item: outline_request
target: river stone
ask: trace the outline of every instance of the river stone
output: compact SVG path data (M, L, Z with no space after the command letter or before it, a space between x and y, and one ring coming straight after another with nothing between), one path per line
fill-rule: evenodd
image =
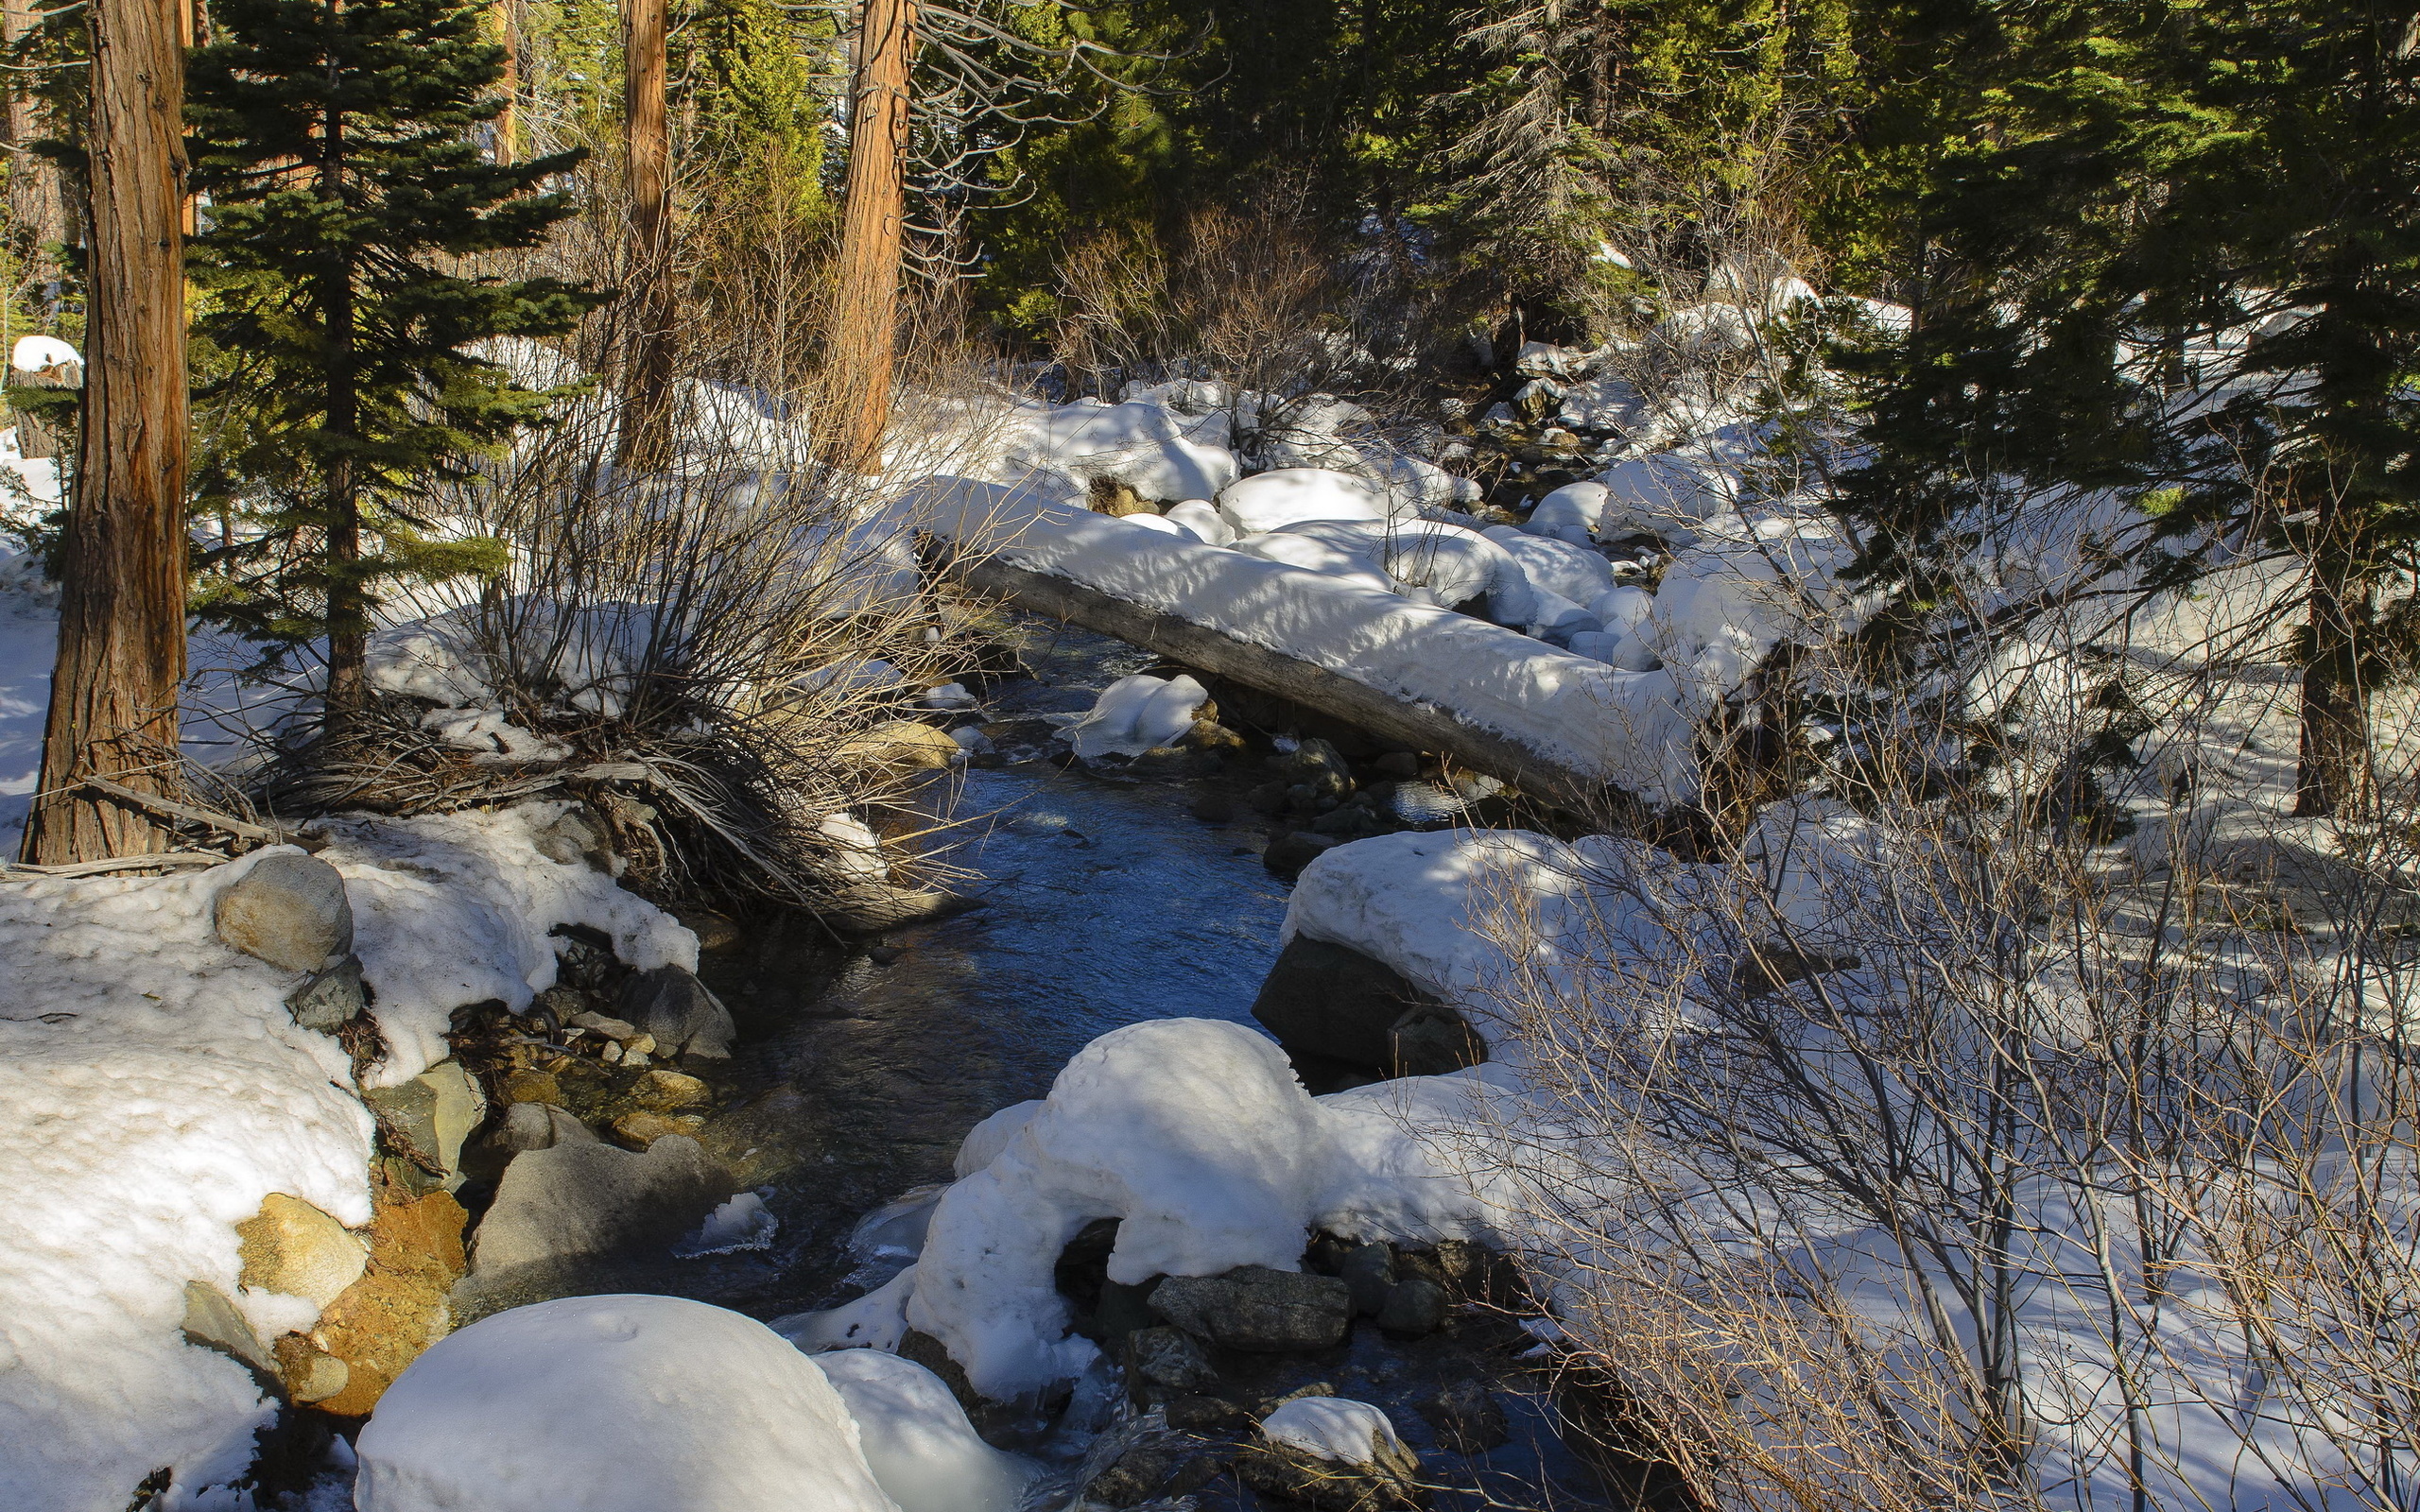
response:
M703 1131L705 1120L697 1114L670 1114L641 1109L623 1113L614 1119L610 1126L615 1142L630 1149L647 1150L663 1139L673 1136L695 1136Z
M476 1232L471 1271L483 1279L523 1264L673 1244L730 1194L730 1181L691 1137L671 1135L654 1140L643 1154L595 1142L567 1142L517 1154L507 1167L492 1205Z
M456 1060L446 1059L422 1073L413 1081L431 1090L433 1097L429 1111L434 1148L430 1151L446 1169L448 1188L460 1184L461 1150L466 1140L485 1120L488 1103L476 1081Z
M284 1194L270 1194L255 1215L235 1225L242 1266L239 1282L244 1288L302 1297L323 1309L363 1275L369 1260L365 1244L335 1218L309 1203Z
M625 1095L636 1108L656 1112L670 1112L700 1106L712 1101L712 1092L707 1084L699 1078L680 1072L663 1069L650 1069L641 1075Z
M284 1001L298 1026L330 1035L369 1006L358 957L348 954L337 964L318 973Z
M1357 1245L1344 1254L1337 1267L1337 1273L1349 1286L1357 1316L1374 1316L1381 1311L1397 1280L1393 1247L1385 1242Z
M1443 1288L1431 1280L1415 1276L1399 1282L1389 1291L1374 1321L1382 1331L1397 1336L1421 1337L1436 1332L1444 1322L1450 1301Z
M1380 961L1346 947L1297 935L1282 951L1267 975L1252 1009L1254 1018L1275 1037L1290 1057L1318 1057L1373 1073L1385 1074L1392 1058L1392 1037L1397 1025L1415 1008L1452 1012Z
M1219 1374L1201 1347L1190 1335L1174 1327L1153 1327L1135 1330L1126 1336L1126 1364L1130 1378L1138 1387L1146 1383L1172 1393L1207 1394L1217 1391L1221 1383Z
M1236 1445L1209 1442L1146 1418L1127 1428L1114 1459L1085 1483L1082 1500L1122 1509L1185 1496L1216 1481L1239 1452Z
M280 852L263 858L216 897L214 925L222 942L288 971L318 972L352 949L354 924L342 877L333 866L313 856Z
M1385 1068L1396 1075L1441 1075L1488 1060L1487 1042L1453 1009L1432 1000L1413 1005L1389 1028Z
M304 1334L289 1333L280 1336L274 1347L279 1375L290 1398L303 1404L320 1403L344 1392L351 1383L351 1369L346 1361L325 1351Z
M275 1377L278 1363L233 1303L216 1288L199 1280L187 1282L182 1330L185 1341L227 1355L267 1376Z
M532 1101L510 1104L498 1129L490 1136L490 1143L498 1149L516 1154L530 1150L548 1149L564 1143L596 1143L597 1136L584 1123L560 1107Z
M690 972L681 967L669 965L633 975L621 993L616 1012L642 1032L651 1036L666 1055L690 1055L728 1059L736 1031L728 1009Z
M1451 1383L1417 1404L1417 1409L1433 1430L1440 1443L1468 1455L1485 1452L1510 1441L1511 1435L1506 1414L1492 1393L1478 1380L1466 1379Z
M1174 1277L1163 1281L1151 1297L1152 1312L1191 1334L1221 1347L1258 1352L1287 1352L1325 1349L1342 1341L1353 1313L1352 1291L1342 1280L1254 1265L1242 1267L1216 1277Z
M1270 841L1262 855L1263 866L1273 874L1290 880L1320 854L1342 842L1331 836L1297 830Z
M389 1185L372 1193L377 1208L370 1229L372 1263L363 1277L328 1306L309 1336L312 1343L347 1366L341 1389L314 1404L323 1412L341 1417L368 1416L387 1388L420 1354L452 1329L446 1294L463 1271L462 1233L468 1215L452 1194L441 1192L415 1198L405 1189ZM322 1369L314 1380L314 1388L333 1378Z
M1284 1421L1275 1414L1264 1420L1262 1436L1238 1458L1236 1468L1246 1484L1266 1496L1326 1512L1388 1512L1428 1505L1427 1493L1419 1481L1419 1459L1389 1431L1374 1439L1373 1460L1358 1463L1322 1458L1305 1450L1268 1436ZM1383 1424L1384 1415L1367 1404L1343 1400L1331 1409L1356 1410Z

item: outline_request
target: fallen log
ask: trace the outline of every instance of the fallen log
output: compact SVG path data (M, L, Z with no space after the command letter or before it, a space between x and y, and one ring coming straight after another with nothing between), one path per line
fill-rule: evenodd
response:
M1420 750L1431 751L1583 814L1599 809L1617 796L1607 783L1555 763L1513 739L1476 727L1433 704L1392 696L1334 671L1184 619L1132 603L1068 579L1012 565L995 557L986 559L939 550L925 554L929 564L978 592L1011 601L1028 610L1104 633L1181 662L1331 714L1367 731Z

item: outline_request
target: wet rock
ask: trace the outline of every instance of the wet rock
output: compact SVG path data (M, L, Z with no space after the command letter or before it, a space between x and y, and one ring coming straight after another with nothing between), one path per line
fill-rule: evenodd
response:
M509 1104L535 1103L561 1106L563 1101L563 1093L558 1078L550 1073L532 1069L519 1069L509 1073L503 1079L501 1090L503 1100Z
M730 1183L691 1137L671 1135L653 1139L643 1154L598 1143L563 1143L516 1155L507 1168L475 1238L472 1271L482 1279L519 1266L580 1256L672 1244L694 1228L729 1194Z
M1113 1507L1134 1507L1143 1503L1185 1496L1209 1485L1227 1469L1239 1452L1236 1446L1205 1441L1184 1432L1155 1426L1138 1435L1107 1468L1095 1474L1084 1487L1084 1497Z
M1431 1280L1416 1277L1397 1282L1388 1293L1375 1319L1379 1329L1392 1335L1422 1338L1443 1327L1450 1301L1443 1288Z
M1253 1004L1253 1015L1292 1057L1313 1056L1382 1074L1393 1059L1393 1033L1413 1009L1452 1012L1384 964L1355 950L1299 935L1278 954Z
M1211 791L1198 795L1191 803L1190 811L1194 818L1206 824L1220 825L1230 822L1236 817L1236 808L1234 799L1224 792Z
M415 1078L392 1087L369 1090L360 1094L377 1124L377 1145L391 1177L424 1193L443 1183L448 1168L439 1156L436 1115L438 1093L434 1088Z
M1271 758L1269 765L1271 775L1289 787L1307 786L1313 798L1341 799L1353 793L1355 785L1348 764L1333 743L1323 739L1314 738L1302 740L1295 749Z
M618 1014L653 1039L666 1053L728 1058L735 1030L728 1010L692 973L677 966L666 966L634 975L620 995Z
M1382 1412L1369 1404L1334 1398L1310 1398L1289 1402L1262 1420L1259 1439L1236 1463L1242 1480L1264 1495L1327 1512L1387 1512L1427 1505L1427 1494L1419 1482L1419 1459L1401 1442Z
M1420 759L1416 753L1406 751L1392 751L1380 754L1372 764L1374 770L1382 776L1401 781L1415 779L1420 775Z
M593 1011L582 1011L574 1014L564 1022L569 1025L617 1042L634 1040L640 1032L631 1022Z
M698 936L700 949L706 951L722 949L737 942L741 937L741 927L727 916L707 910L690 910L678 913L675 918Z
M489 1138L492 1146L514 1155L527 1150L548 1149L564 1143L595 1143L597 1137L586 1125L560 1107L533 1101L510 1104L496 1130Z
M478 1085L458 1062L450 1059L436 1064L414 1078L414 1083L430 1089L429 1125L434 1143L432 1152L446 1170L449 1182L458 1182L463 1143L486 1118L487 1101Z
M317 973L284 1001L298 1026L332 1035L369 1005L360 961L349 954L334 966Z
M366 1416L391 1383L417 1356L452 1329L446 1293L463 1272L462 1232L468 1215L452 1195L441 1192L412 1199L403 1189L388 1186L373 1194L378 1207L371 1229L371 1263L363 1277L327 1307L307 1338L319 1352L341 1361L347 1368L341 1388L314 1404L337 1416ZM332 1377L306 1357L299 1362L319 1371L304 1382L314 1390Z
M248 1289L300 1297L323 1309L358 1280L367 1267L369 1256L364 1243L337 1220L311 1204L284 1194L270 1194L254 1216L236 1224L242 1267L238 1283Z
M1469 1455L1485 1452L1510 1441L1511 1436L1506 1414L1495 1396L1478 1381L1467 1379L1451 1383L1417 1404L1417 1410L1433 1430L1440 1444Z
M1308 831L1297 830L1272 840L1261 855L1264 867L1273 874L1290 880L1320 854L1342 842L1332 836L1319 834Z
M1122 1283L1104 1280L1093 1310L1093 1330L1103 1341L1115 1341L1137 1330L1150 1328L1155 1320L1148 1302L1157 1284L1156 1280L1139 1284Z
M1342 1341L1352 1314L1352 1295L1347 1283L1335 1278L1247 1265L1217 1277L1173 1277L1163 1281L1150 1299L1153 1313L1193 1335L1221 1347L1258 1352L1287 1352L1324 1349Z
M1337 1275L1348 1284L1357 1316L1374 1316L1381 1311L1397 1280L1393 1247L1382 1241L1356 1246L1338 1261Z
M270 1349L264 1346L233 1302L210 1284L196 1280L187 1283L182 1331L186 1342L225 1354L267 1376L275 1377L278 1365Z
M703 1130L705 1120L700 1115L636 1110L619 1115L613 1120L611 1127L615 1142L629 1150L646 1151L666 1137L680 1135L694 1138Z
M1338 807L1313 820L1310 826L1311 833L1344 841L1368 837L1387 832L1392 826L1378 817L1374 812L1357 802Z
M1206 1394L1216 1391L1221 1383L1217 1370L1195 1339L1177 1328L1152 1327L1132 1331L1125 1338L1126 1367L1139 1393L1146 1383L1167 1393Z
M712 1101L712 1091L705 1082L695 1076L667 1069L651 1069L643 1074L625 1095L640 1109L661 1112L668 1112L703 1106Z
M281 853L264 857L216 896L214 925L222 942L288 971L318 972L353 949L354 918L341 875L328 863L308 855Z
M1412 1006L1389 1028L1385 1067L1395 1075L1439 1075L1488 1060L1487 1043L1454 1009L1431 1000Z
M813 905L818 919L838 932L855 935L874 934L912 923L938 920L982 906L981 901L945 892L919 890L867 881L835 890Z
M1165 1407L1167 1420L1172 1428L1197 1435L1222 1434L1241 1429L1250 1422L1249 1415L1241 1405L1224 1398L1211 1395L1181 1394L1170 1399Z

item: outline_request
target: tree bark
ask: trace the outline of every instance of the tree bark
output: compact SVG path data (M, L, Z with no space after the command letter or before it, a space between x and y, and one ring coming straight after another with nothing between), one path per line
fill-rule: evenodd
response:
M880 445L889 421L897 334L897 310L904 248L905 170L909 130L909 76L914 51L914 0L865 0L857 53L839 266L822 383L819 448L827 462L860 472L875 472L881 469Z
M57 280L60 271L56 257L45 249L67 239L66 218L57 164L24 149L43 135L35 99L27 86L30 75L9 74L5 115L6 139L12 148L7 198L12 234L26 240L28 259L23 282L36 286ZM32 28L34 18L29 0L0 0L0 40L12 46Z
M341 253L333 255L321 277L320 299L327 337L325 430L336 450L328 456L324 485L324 556L328 647L328 676L324 706L324 729L331 745L345 739L369 699L366 666L370 604L361 574L361 529L355 459L347 449L355 439L359 425L352 257ZM332 105L322 116L320 183L321 195L334 200L343 196L343 156L348 147L342 112Z
M38 796L28 818L22 853L33 864L60 865L164 850L167 836L148 812L112 802L79 780L98 776L141 793L165 794L177 786L177 698L185 669L186 551L182 492L187 426L181 225L183 183L182 24L179 0L90 0L90 258L87 272L86 405L66 537L60 632Z
M669 461L671 422L670 403L675 362L678 306L674 286L666 94L667 0L627 0L625 14L625 132L638 287L634 338L625 387L625 410L617 463L625 468L655 471Z
M518 27L515 0L490 0L489 16L495 42L503 48L502 73L496 84L504 105L493 123L494 162L504 165L517 161Z
M2371 741L2367 693L2360 672L2360 632L2366 617L2356 588L2315 571L2309 614L2311 658L2302 675L2295 814L2301 817L2337 815L2358 800L2366 786Z

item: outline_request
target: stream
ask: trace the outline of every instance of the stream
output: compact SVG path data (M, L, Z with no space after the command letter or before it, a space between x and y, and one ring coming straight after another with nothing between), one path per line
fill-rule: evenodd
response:
M786 917L705 953L699 973L734 1012L741 1041L702 1143L764 1199L780 1223L770 1248L681 1261L666 1258L601 1263L577 1289L685 1295L767 1318L846 1301L896 1267L859 1268L847 1241L861 1216L919 1185L950 1180L952 1160L967 1129L998 1108L1044 1094L1066 1059L1101 1033L1148 1019L1192 1015L1254 1024L1249 1009L1276 952L1288 887L1261 866L1257 826L1196 819L1184 784L1033 760L953 774L933 799L958 823L946 859L975 875L965 886L984 906L841 947L806 917ZM1554 1433L1552 1404L1512 1356L1531 1341L1496 1331L1476 1346L1454 1330L1410 1344L1385 1343L1367 1326L1304 1377L1386 1407L1406 1439L1464 1487L1439 1493L1440 1508L1604 1506ZM1028 622L1020 660L1036 675L994 687L983 705L992 721L1083 711L1109 680L1157 664L1151 654L1091 633ZM1513 1443L1472 1459L1432 1450L1410 1397L1474 1374L1491 1380L1512 1418ZM1197 1497L1205 1511L1260 1505L1229 1476ZM1278 1394L1296 1383L1271 1375L1258 1384ZM1044 1447L1063 1457L1080 1443Z

